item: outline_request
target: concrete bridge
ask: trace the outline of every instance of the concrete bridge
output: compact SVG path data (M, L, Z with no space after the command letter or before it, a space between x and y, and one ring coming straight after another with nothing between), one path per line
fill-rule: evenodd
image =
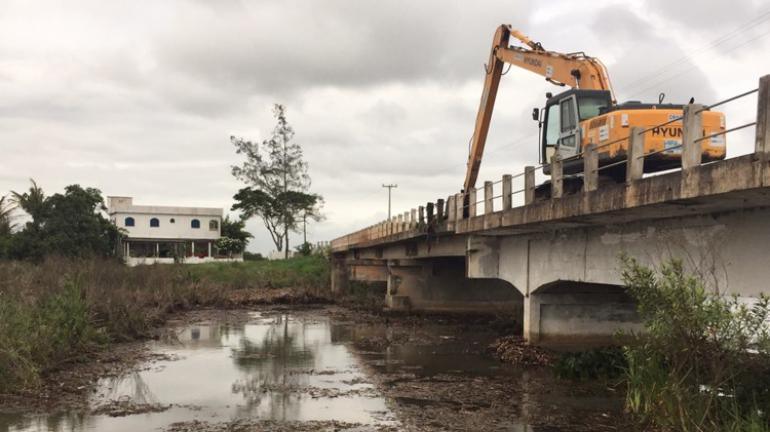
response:
M550 194L537 197L534 173L539 167L527 167L524 173L485 183L483 189L469 191L467 200L458 193L332 241L333 262L332 289L342 293L354 283L386 284L386 303L391 309L434 311L494 311L509 315L521 323L524 337L533 343L602 343L618 331L639 329L635 305L623 289L619 257L624 254L652 267L673 258L682 259L689 271L699 274L715 292L751 297L767 292L770 279L770 119L770 76L760 79L757 121L722 133L756 124L756 142L752 154L702 165L700 142L711 137L704 137L699 122L704 106L688 105L683 116L682 170L643 178L643 145L645 130L635 128L630 132L625 183L600 184L601 144L583 149L584 171L581 187L566 191L560 159L552 160ZM522 193L525 205L512 207L512 195ZM513 192L513 179L523 178L524 188ZM495 186L503 191L495 196Z

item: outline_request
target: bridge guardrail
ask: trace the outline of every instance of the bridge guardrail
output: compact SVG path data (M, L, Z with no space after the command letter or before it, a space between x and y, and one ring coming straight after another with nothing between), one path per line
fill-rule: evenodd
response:
M464 193L457 193L403 213L332 241L332 249L369 242L403 233L420 233L438 229L443 222L450 231L454 222L478 216L479 204L483 205L483 214L495 213L495 200L501 200L502 204L498 211L511 210L512 206L512 197L524 193L524 206L534 203L535 197L535 172L547 166L551 167L551 200L563 197L563 164L568 161L583 158L583 191L593 191L598 189L599 171L626 164L626 183L643 178L645 158L680 148L682 149L682 171L701 165L701 142L756 125L756 138L754 152L770 153L770 74L760 78L758 87L709 105L691 104L685 106L683 115L647 128L633 127L628 136L598 145L590 144L578 154L562 159L557 155L548 163L525 167L524 171L513 175L507 174L497 181L485 181L483 186L467 191L467 200ZM704 136L701 119L703 112L743 98L758 92L756 120ZM644 153L644 135L658 128L682 121L683 136L680 144ZM626 158L610 164L598 166L598 150L630 139ZM513 190L513 180L523 177L523 187ZM497 195L494 190L497 184L501 190ZM481 191L482 199L476 199Z

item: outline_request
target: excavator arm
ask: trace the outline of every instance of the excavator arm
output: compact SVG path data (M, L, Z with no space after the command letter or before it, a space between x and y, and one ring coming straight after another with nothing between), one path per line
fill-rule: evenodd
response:
M501 25L495 33L488 63L485 68L486 73L484 86L471 143L464 187L466 192L475 186L481 162L499 85L505 64L520 67L545 77L547 81L557 85L583 89L609 90L613 94L606 68L599 60L581 53L564 54L545 50L540 43L534 42L521 33L507 25ZM527 47L508 46L511 35Z

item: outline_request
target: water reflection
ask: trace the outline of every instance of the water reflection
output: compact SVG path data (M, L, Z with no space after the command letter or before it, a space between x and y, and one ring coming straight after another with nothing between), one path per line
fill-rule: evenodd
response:
M0 432L33 431L125 431L158 430L174 422L198 420L212 422L225 422L237 419L306 420L333 420L369 424L398 424L370 377L377 375L401 413L426 425L452 425L455 430L478 430L481 423L490 429L523 432L540 432L585 421L621 411L621 398L583 392L571 384L556 381L548 372L503 366L484 352L496 335L485 328L458 330L457 325L422 325L414 331L397 331L381 324L361 325L338 323L310 314L252 314L229 324L215 320L176 328L173 337L149 344L152 351L162 357L141 370L119 377L102 379L90 401L93 408L115 400L130 400L136 404L172 406L168 410L116 417L73 412L34 416L0 416ZM530 426L525 419L547 420L551 429Z
M152 351L165 356L162 360L149 364L145 369L119 377L102 379L90 403L94 408L114 400L129 400L135 404L172 405L167 411L116 417L75 413L54 414L36 417L0 416L0 431L74 431L95 430L128 431L156 429L180 421L201 420L218 422L242 418L282 420L338 420L371 424L393 421L383 398L371 391L361 393L362 389L372 388L349 349L340 341L332 341L330 321L322 319L300 319L285 314L264 316L253 313L248 321L236 325L211 322L178 328L174 338L151 343ZM324 389L335 391L324 393Z

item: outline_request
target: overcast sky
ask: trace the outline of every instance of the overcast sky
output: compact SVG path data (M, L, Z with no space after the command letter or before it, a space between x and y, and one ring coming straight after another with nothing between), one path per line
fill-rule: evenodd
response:
M460 191L492 35L499 24L510 23L550 49L563 52L583 51L606 62L619 100L654 100L664 91L669 102L698 101L706 104L755 87L758 77L770 72L770 7L753 0L678 2L651 0L632 2L599 0L591 2L559 1L340 0L270 1L249 0L87 1L0 0L0 193L25 189L31 176L50 194L74 183L99 188L104 194L133 196L138 204L231 207L233 193L242 185L230 175L230 166L240 161L227 137L233 134L256 140L266 139L274 124L270 106L283 102L309 165L313 191L325 196L327 221L311 227L310 240L328 240L385 218L388 196L381 183L398 183L393 199L394 213ZM537 163L536 124L530 119L531 108L543 105L545 92L561 90L524 70L512 70L502 82L479 180L495 179ZM725 108L728 126L752 120L757 99L751 97ZM273 246L260 221L252 219L247 226L256 237L249 249L267 253ZM752 149L751 131L728 137L729 155L741 154Z

